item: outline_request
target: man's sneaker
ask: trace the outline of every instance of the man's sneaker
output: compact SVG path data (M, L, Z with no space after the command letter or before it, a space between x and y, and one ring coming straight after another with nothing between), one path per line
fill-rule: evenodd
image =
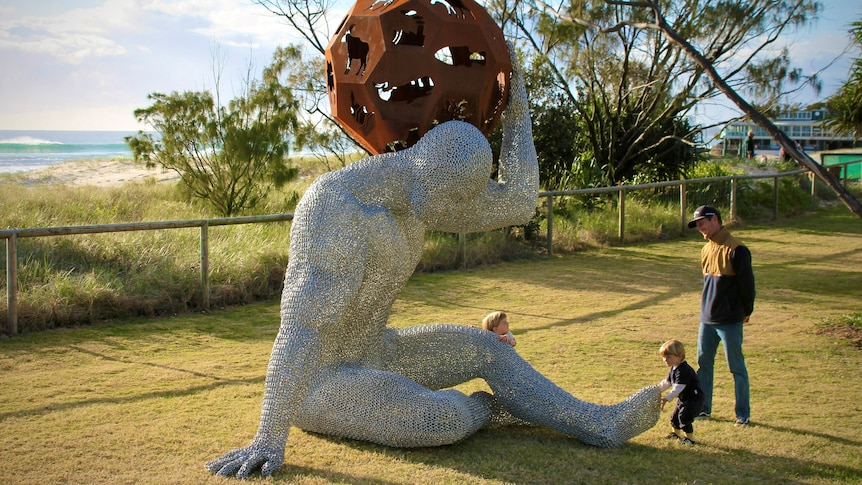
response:
M692 446L695 445L695 441L687 437L685 438L683 438L681 442L683 444Z
M676 439L680 439L680 436L677 434L673 432L671 432L664 438L670 440Z
M701 412L701 413L697 415L694 419L697 420L706 420L711 418L710 413L706 412Z
M748 427L750 424L750 419L748 418L738 418L733 426L738 427Z

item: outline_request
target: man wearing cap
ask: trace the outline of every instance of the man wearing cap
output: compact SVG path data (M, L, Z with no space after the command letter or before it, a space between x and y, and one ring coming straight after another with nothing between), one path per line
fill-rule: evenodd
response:
M723 226L720 212L711 206L700 206L694 212L692 220L688 224L689 228L696 228L708 241L702 249L701 258L703 273L703 281L697 351L698 375L704 395L703 410L699 418L709 418L712 406L714 363L719 341L723 344L729 369L734 378L736 426L748 426L750 417L749 380L742 349L743 337L743 325L748 322L753 309L755 294L755 284L750 251Z

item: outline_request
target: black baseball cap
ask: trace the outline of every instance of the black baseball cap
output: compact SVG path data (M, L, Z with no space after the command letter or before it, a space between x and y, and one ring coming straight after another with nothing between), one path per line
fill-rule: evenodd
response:
M692 220L688 222L688 227L693 228L696 226L696 222L701 219L708 217L714 216L718 216L720 219L720 214L718 210L710 206L704 205L699 207L694 211Z

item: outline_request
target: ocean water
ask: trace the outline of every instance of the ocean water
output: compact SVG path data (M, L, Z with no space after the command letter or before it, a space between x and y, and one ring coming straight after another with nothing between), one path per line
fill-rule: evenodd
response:
M78 131L0 130L0 173L17 173L30 171L73 160L132 158L132 152L124 141L124 137L137 134L131 131Z

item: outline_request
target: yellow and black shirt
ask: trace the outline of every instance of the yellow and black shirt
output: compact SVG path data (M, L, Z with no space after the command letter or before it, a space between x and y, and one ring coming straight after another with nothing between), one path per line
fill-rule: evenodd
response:
M705 245L702 250L703 287L700 317L701 322L708 324L719 324L740 323L753 312L755 293L755 284L751 261L751 252L739 240L732 236L726 228L722 227Z

